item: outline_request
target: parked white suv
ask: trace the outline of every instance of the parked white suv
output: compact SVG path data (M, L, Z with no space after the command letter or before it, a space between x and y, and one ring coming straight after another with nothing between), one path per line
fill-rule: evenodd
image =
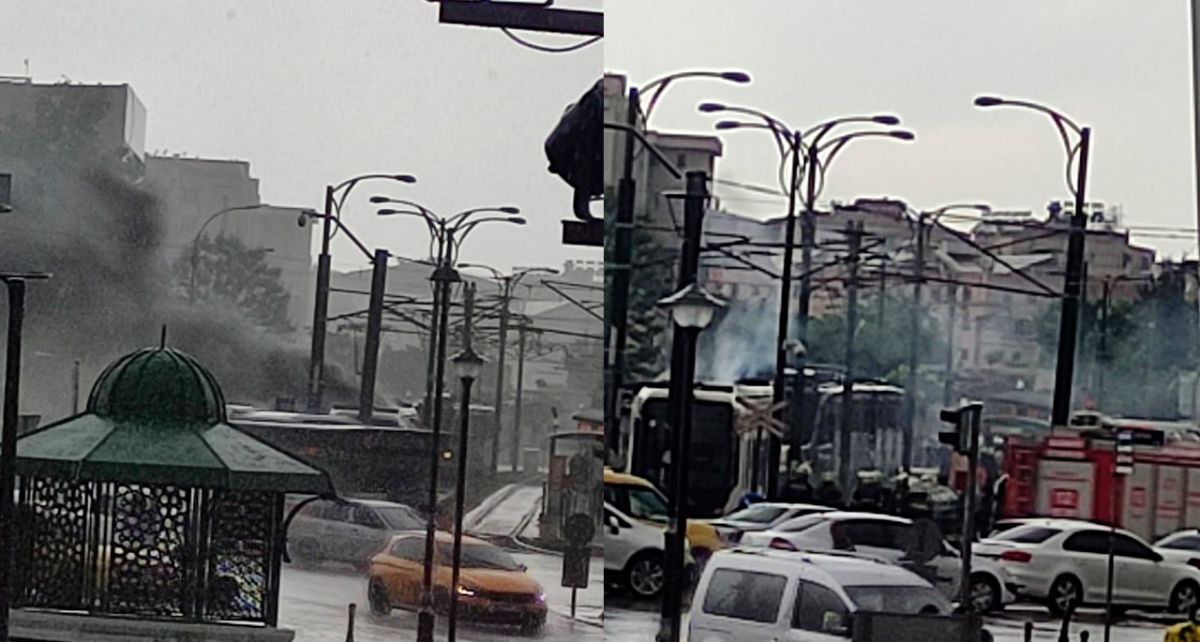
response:
M784 550L805 551L837 550L876 557L905 567L931 582L950 599L957 599L960 594L961 570L960 554L946 543L933 523L916 523L909 519L882 514L857 512L829 512L809 515L791 520L766 531L746 533L742 539L743 545L770 547ZM971 597L973 609L977 612L997 611L1016 599L1010 589L1012 582L998 563L972 554Z
M604 564L606 583L616 584L629 591L637 598L648 599L658 596L665 583L664 528L631 518L605 501L604 506ZM685 539L685 562L691 570L695 566Z
M852 612L859 611L936 615L947 615L952 607L941 592L913 573L885 562L863 559L851 555L795 553L759 548L739 548L715 553L706 566L696 591L691 610L688 639L693 642L749 642L787 640L791 642L831 642L851 638Z
M1168 559L1134 534L1118 528L1114 534L1108 526L1079 520L1045 519L1032 521L982 541L975 548L977 554L997 560L1018 585L1019 596L1045 603L1052 613L1060 614L1077 605L1103 603L1106 599L1109 538L1113 536L1114 568L1113 600L1115 605L1168 610L1183 614L1200 602L1200 570L1187 563Z

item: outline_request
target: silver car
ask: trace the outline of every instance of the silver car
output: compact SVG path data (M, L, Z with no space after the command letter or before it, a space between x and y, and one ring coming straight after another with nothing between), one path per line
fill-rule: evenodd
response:
M382 550L395 534L408 531L425 529L425 520L417 511L407 505L379 500L352 499L342 502L320 500L307 505L296 515L287 534L290 554L303 564L314 565L329 561L348 563L363 571L369 568L371 558Z

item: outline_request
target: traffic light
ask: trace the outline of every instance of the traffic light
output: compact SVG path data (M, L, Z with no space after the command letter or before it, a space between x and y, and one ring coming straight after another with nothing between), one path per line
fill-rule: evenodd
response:
M602 80L598 82L575 103L569 106L545 142L544 146L549 165L549 171L559 176L575 190L573 210L577 218L586 221L593 219L588 208L591 199L603 195L603 105Z
M944 409L940 411L940 419L954 427L952 429L939 432L939 441L954 448L958 453L965 454L971 450L973 433L979 430L980 419L982 412L982 404L977 402L963 404L955 409Z

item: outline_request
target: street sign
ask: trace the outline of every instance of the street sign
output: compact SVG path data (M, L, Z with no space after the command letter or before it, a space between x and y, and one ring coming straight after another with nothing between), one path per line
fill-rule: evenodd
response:
M740 435L762 429L780 439L782 439L788 426L775 416L788 406L788 402L784 401L769 405L760 405L743 397L737 397L738 402L750 410L749 414L739 419L736 424L735 428Z

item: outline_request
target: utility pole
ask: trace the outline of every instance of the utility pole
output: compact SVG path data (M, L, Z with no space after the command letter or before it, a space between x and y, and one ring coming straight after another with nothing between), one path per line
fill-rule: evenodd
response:
M1087 217L1084 208L1091 129L1084 126L1080 131L1078 172L1075 190L1075 210L1071 217L1068 241L1065 287L1060 324L1051 425L1055 428L1068 425L1070 412L1081 296Z
M840 483L844 493L848 492L853 473L851 469L851 457L854 403L853 398L855 339L858 322L858 273L863 227L861 223L848 223L845 233L848 237L849 253L847 260L847 335L845 365L846 369L841 400L839 454Z
M323 373L330 281L331 261L329 249L331 233L332 212L334 204L334 187L327 185L325 194L321 251L318 258L316 288L311 343L307 406L309 412L321 412L323 405Z
M441 306L440 297L440 288L435 282L432 291L432 310L429 322L429 339L427 351L426 382L426 388L421 415L422 425L427 428L431 426L433 401L436 357L438 348L438 338L439 318ZM437 259L439 266L442 260L440 252Z
M502 420L504 399L504 382L507 341L507 336L510 314L511 292L513 281L513 276L503 278L499 314L498 342L494 420L494 429L489 464L489 475L495 475L498 466L500 439L500 434L503 424ZM514 423L514 433L518 429Z
M954 383L954 343L956 310L958 306L957 297L957 284L952 282L948 284L948 298L949 306L948 317L947 350L943 397L943 405L948 406L953 405Z
M1106 277L1102 282L1102 294L1098 361L1097 372L1097 410L1102 412L1105 399L1106 401L1105 380L1104 375L1108 362L1107 340L1108 336L1108 324L1111 290L1111 280Z
M635 136L631 131L625 133L623 175L617 182L617 203L612 262L606 261L606 269L612 271L611 290L605 297L607 309L604 338L605 362L608 369L606 386L605 429L606 451L617 452L620 446L621 394L623 382L627 336L628 299L630 293L632 250L632 235L634 223L634 202L636 186L633 174ZM631 130L636 130L640 107L639 90L632 86L629 90L626 121Z
M528 319L522 317L518 330L518 363L513 423L513 430L511 440L512 451L511 455L512 467L512 472L516 473L519 469L521 450L521 434L524 370L526 358L526 351L528 327Z
M916 415L916 396L919 383L918 377L920 341L920 318L923 312L921 305L926 238L925 225L925 213L918 213L914 269L915 275L910 313L908 368L905 405L905 429L903 438L902 463L905 470L910 472L913 462Z
M671 460L671 518L665 536L667 556L667 573L662 604L662 627L658 636L661 642L678 642L681 638L682 595L685 569L684 558L689 506L687 495L690 465L691 415L694 369L694 359L689 358L688 350L694 350L695 336L676 325L673 334L671 384L671 398L677 402L671 404L669 421L674 442ZM686 176L686 192L684 210L684 242L681 254L678 291L697 283L703 219L707 195L707 174L702 171L689 171Z
M790 144L792 150L791 177L788 193L789 202L785 230L784 254L781 276L779 311L776 342L776 357L773 387L773 404L780 404L786 400L786 386L785 375L787 362L788 338L791 322L790 310L793 251L795 237L797 193L801 167L800 156L802 152L802 132L797 131L792 134ZM779 455L780 450L778 440L771 434L765 473L766 481L765 486L767 498L775 498L778 481ZM763 432L761 427L756 429L754 448L753 480L756 491L763 488L758 472L761 459ZM778 418L786 423L786 410L780 409ZM815 171L815 165L807 165L810 171L810 186L813 185L811 176ZM802 316L807 317L807 308L803 307ZM797 377L803 377L803 368L800 368ZM806 284L808 277L806 264L804 277ZM792 426L790 430L799 431L798 426ZM793 403L801 402L798 397Z
M389 254L386 249L376 249L373 256L372 280L369 301L361 380L358 417L361 422L369 425L373 419L376 380L380 343Z

